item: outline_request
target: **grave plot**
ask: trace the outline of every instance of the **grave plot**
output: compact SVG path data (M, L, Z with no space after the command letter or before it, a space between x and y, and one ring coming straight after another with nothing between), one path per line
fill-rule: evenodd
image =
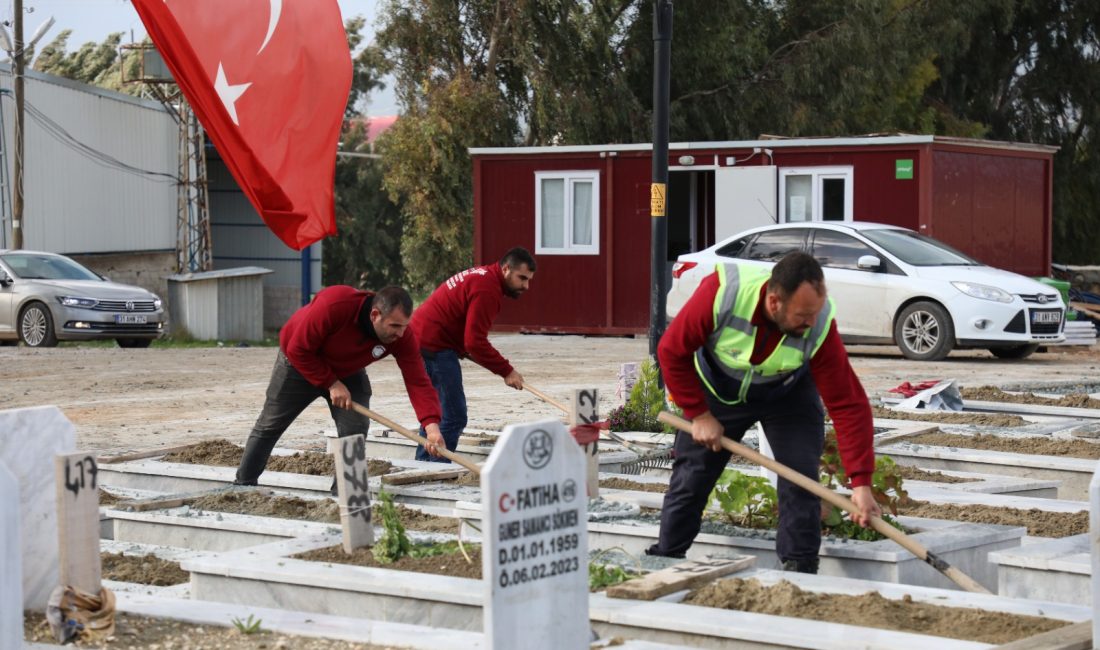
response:
M1028 527L1028 537L1059 538L1087 532L1089 524L1088 515L1088 506L1087 502L988 494L980 494L961 492L953 489L929 488L906 482L910 503L899 507L900 514L922 518Z
M180 561L201 555L198 551L166 546L100 540L103 585L117 593L128 592L142 593L164 597L187 598L190 594L190 575L180 567Z
M1006 391L994 386L963 387L960 392L964 402L962 412L966 414L978 412L1009 414L1015 414L1030 419L1034 416L1045 417L1059 417L1089 420L1100 419L1100 399L1082 391L1091 386L1080 385L1080 390L1076 390L1070 385L1062 385L1061 389L1050 387L1042 388L1043 392L1061 390L1067 392L1050 395L1038 395L1029 391L1014 392ZM880 399L884 404L891 405L901 402L904 398L884 397Z
M1067 440L1035 436L1020 436L986 435L960 431L950 433L940 432L901 437L890 437L876 441L876 454L893 457L897 463L931 469L998 474L1034 479L1059 481L1058 499L1081 500L1087 499L1087 487L1095 467L1095 459L1100 457L1100 443L1077 439Z
M304 553L339 545L339 535L331 534L315 538L287 541L216 556L204 556L183 562L183 567L192 573L194 596L200 599L214 597L233 603L352 616L370 612L370 616L394 622L416 620L434 627L474 631L481 628L482 581L467 578L395 571L388 569L306 561L299 557ZM703 609L678 603L683 593L658 603L613 599L599 593L590 595L589 616L597 632L606 637L618 636L702 647L726 647L733 641L739 648L762 642L766 647L819 648L823 647L848 648L858 641L868 647L925 648L932 642L939 648L985 648L986 644L958 643L929 636L812 622L740 612ZM1088 619L1090 611L1083 607L1067 607L945 590L816 576L819 590L840 593L879 591L898 599L909 593L914 599L941 604L1031 615L1066 622ZM774 576L773 580L804 577L788 573L764 572ZM836 639L836 645L820 645L823 639Z

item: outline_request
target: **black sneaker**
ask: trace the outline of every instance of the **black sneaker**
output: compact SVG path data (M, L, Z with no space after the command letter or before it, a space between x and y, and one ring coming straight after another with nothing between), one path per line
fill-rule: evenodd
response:
M786 571L803 573L808 574L818 574L819 562L817 558L810 560L785 560L782 564L782 570Z

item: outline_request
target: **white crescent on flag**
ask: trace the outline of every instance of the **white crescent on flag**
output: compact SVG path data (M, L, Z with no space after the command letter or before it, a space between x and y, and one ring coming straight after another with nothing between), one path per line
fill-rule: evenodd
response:
M281 14L282 6L282 0L270 0L270 16L268 29L264 40L257 53L258 54L264 50L273 35L278 23Z

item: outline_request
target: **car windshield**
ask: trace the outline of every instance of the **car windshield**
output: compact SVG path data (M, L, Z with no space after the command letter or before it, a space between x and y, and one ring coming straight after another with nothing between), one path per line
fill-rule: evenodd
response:
M100 281L101 278L86 268L67 258L60 256L29 253L7 253L0 257L19 279L70 280L93 280Z
M897 229L871 229L859 231L861 235L903 261L914 266L962 266L981 265L981 263L952 248L931 238L912 231Z

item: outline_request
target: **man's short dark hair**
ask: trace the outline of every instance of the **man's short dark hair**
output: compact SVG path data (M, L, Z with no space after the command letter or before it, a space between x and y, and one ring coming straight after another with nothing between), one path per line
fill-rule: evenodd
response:
M823 272L820 265L814 257L804 252L797 251L786 254L773 268L768 285L768 291L778 294L782 298L788 298L804 283L808 283L822 296L825 292L825 285Z
M526 265L532 272L536 271L536 263L534 258L528 250L522 247L514 247L507 252L500 260L500 264L503 268L506 266L515 269L522 265Z
M371 303L371 308L379 311L382 316L388 315L396 308L400 308L406 317L411 316L413 309L413 303L410 295L405 289L399 286L390 285L376 292Z

